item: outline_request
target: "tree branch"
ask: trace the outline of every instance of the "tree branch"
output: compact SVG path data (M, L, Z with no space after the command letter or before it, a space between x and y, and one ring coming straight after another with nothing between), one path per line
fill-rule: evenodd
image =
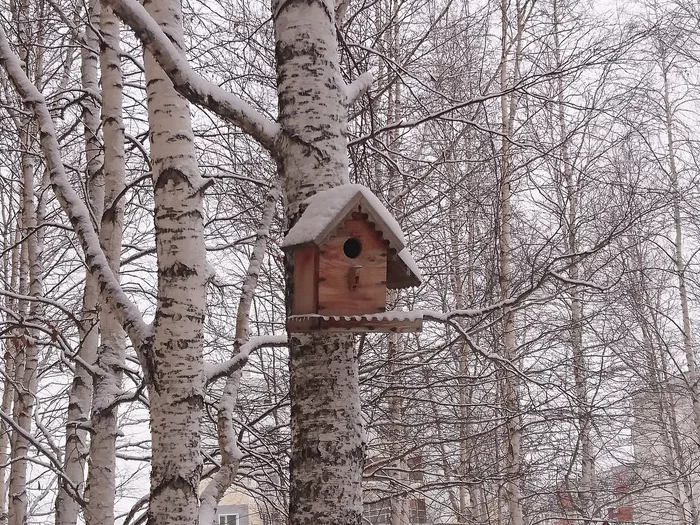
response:
M84 252L88 270L97 276L100 288L101 296L125 330L137 350L141 350L143 345L152 336L152 328L144 322L140 312L125 293L109 266L93 224L90 212L71 185L65 171L53 121L50 115L45 99L24 73L20 59L12 51L4 31L0 26L0 63L7 73L10 80L26 106L31 110L38 123L41 147L49 170L52 187L78 238Z
M351 83L345 86L345 90L346 100L345 105L350 106L366 93L373 83L373 77L371 72L367 71L358 77Z
M275 153L275 142L280 132L280 127L274 122L267 119L238 97L224 90L200 76L190 67L186 59L141 4L133 0L107 0L119 17L129 25L173 83L174 88L189 101L210 110L225 120L242 129L273 154Z

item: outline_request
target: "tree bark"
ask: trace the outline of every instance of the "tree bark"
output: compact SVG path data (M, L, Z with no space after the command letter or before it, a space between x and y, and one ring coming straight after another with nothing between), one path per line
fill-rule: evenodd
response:
M41 297L43 285L42 279L43 229L38 226L43 217L38 220L34 197L35 185L35 166L32 152L34 127L30 118L20 118L19 140L21 151L22 194L22 225L24 238L20 268L20 282L28 275L28 294L35 298ZM15 376L16 388L13 411L13 418L19 428L30 434L37 386L38 358L37 330L21 327L16 332L18 353L16 361ZM9 486L8 525L24 525L27 519L27 473L29 445L28 439L19 432L13 431L11 438L11 462ZM30 5L25 1L17 6L16 18L17 22L20 54L26 75L29 69L30 10ZM42 316L42 304L37 301L31 301L28 308L28 318L34 321ZM20 300L19 312L24 312L24 306ZM24 286L20 283L20 290Z
M201 472L200 433L200 419L203 406L203 377L202 362L206 272L206 257L203 239L203 217L202 204L204 185L198 171L188 103L174 90L171 82L150 53L146 51L144 60L147 87L150 143L154 185L156 246L158 265L158 301L154 324L153 351L146 356L146 372L150 403L150 417L152 440L151 496L148 512L148 525L192 524L198 521L198 495ZM181 52L183 44L182 14L179 2L175 0L153 0L146 3L145 8Z
M81 78L83 89L92 95L85 98L83 104L82 119L84 128L87 186L89 205L93 215L98 222L102 215L104 196L101 147L98 137L99 121L99 108L94 95L99 94L98 57L94 50L99 48L99 38L92 28L96 26L99 13L99 0L93 0L88 7L87 18L81 61ZM64 455L64 468L66 477L75 487L82 488L85 480L85 465L88 453L87 430L83 427L89 422L93 378L85 367L76 362L74 377L69 394ZM90 364L94 364L99 340L99 319L98 315L99 293L96 276L88 272L85 278L80 334L81 344L78 354L81 361ZM75 525L78 519L79 505L65 479L60 479L56 504L56 525Z
M676 161L675 141L673 131L673 116L670 99L668 73L669 67L664 57L662 57L661 64L663 87L664 116L667 138L667 146L669 158L669 172L674 228L674 263L678 281L680 304L681 302L683 347L686 359L687 370L687 382L691 395L695 426L698 440L700 444L700 380L692 340L688 299L685 274L685 266L683 254L683 233L681 211L680 207L681 199Z
M122 375L125 359L125 336L118 321L108 308L103 308L101 319L101 341L97 354L97 373L93 379L93 390L91 424L91 435L87 484L89 488L89 498L86 504L85 515L86 525L112 525L114 521L114 508L116 488L116 448L118 407L115 396L121 389ZM101 227L99 233L100 243L115 277L119 277L121 246L124 210L122 202L117 200L125 188L124 127L122 117L122 79L120 53L119 21L108 4L102 3L99 18L102 41L100 47L100 61L102 92L102 123L104 147L104 212L100 216Z
M572 357L572 363L578 427L578 442L580 446L580 478L578 482L578 506L584 520L592 520L594 510L593 493L594 459L590 434L591 418L587 389L587 367L583 344L582 310L581 291L574 287L569 294L569 308L570 312L569 335ZM557 117L559 130L560 152L560 169L565 185L565 198L562 215L565 251L570 258L568 262L568 277L574 282L579 280L579 262L575 259L578 243L578 234L577 230L579 201L579 186L574 177L570 152L564 100L564 89L562 77L557 76ZM553 0L554 52L557 67L561 67L562 61L559 33L561 28L559 3Z
M512 195L511 191L512 177L512 168L509 149L512 137L516 106L516 95L512 92L509 96L503 95L500 100L502 136L501 140L499 220L499 283L501 300L509 299L511 283L511 245ZM522 432L520 424L519 393L518 376L511 370L505 368L502 372L502 400L505 417L506 443L505 465L506 469L505 495L508 507L510 525L524 525L521 498L521 448ZM503 318L503 354L512 367L519 367L517 356L517 345L515 331L515 314L510 307L505 307L502 312ZM508 0L501 0L501 43L500 84L501 90L506 92L508 83ZM516 48L513 68L516 81L518 75L522 30L522 17L520 3L516 1L517 23Z
M291 416L290 525L359 525L362 518L362 491L363 447L361 432L358 368L351 335L290 333L289 350ZM303 211L305 198L317 192L348 182L348 169L346 135L347 118L343 83L340 77L333 2L326 0L273 0L272 7L276 44L279 120L282 130L278 151L278 166L284 184L284 201L287 223L291 228ZM288 259L286 264L287 298L293 293L292 273L294 261Z

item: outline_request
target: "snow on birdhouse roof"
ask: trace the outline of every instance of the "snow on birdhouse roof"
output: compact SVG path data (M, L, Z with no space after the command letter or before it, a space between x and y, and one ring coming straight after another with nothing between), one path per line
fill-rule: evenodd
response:
M412 256L407 248L405 248L397 254L401 260L420 282L422 280L422 276L421 272Z
M334 230L350 211L363 201L368 210L362 210L368 212L377 227L397 252L402 252L406 242L401 228L392 215L373 193L365 186L357 184L349 184L335 187L315 194L306 200L307 207L299 220L290 230L282 242L282 249L308 243L322 244L328 235Z

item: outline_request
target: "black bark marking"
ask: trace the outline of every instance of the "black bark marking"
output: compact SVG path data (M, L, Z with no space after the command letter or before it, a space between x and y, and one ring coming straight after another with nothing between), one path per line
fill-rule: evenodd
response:
M181 170L174 168L166 168L159 173L155 186L156 189L162 189L166 186L169 181L172 181L174 185L178 185L184 183L191 187L191 185L189 180Z
M180 278L186 278L197 275L197 270L190 267L178 261L172 265L168 267L163 268L160 272L162 276L169 279Z

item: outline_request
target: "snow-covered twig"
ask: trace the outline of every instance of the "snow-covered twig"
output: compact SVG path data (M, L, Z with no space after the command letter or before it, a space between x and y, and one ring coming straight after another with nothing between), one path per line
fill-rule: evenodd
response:
M422 311L423 319L432 320L450 325L465 340L472 351L491 361L499 363L500 365L526 380L532 381L532 378L526 375L512 362L508 359L497 354L489 351L478 345L461 325L453 320L457 316L449 315L453 312L444 313L429 311Z
M283 347L287 345L287 334L281 335L272 335L260 336L252 338L246 343L241 345L239 351L235 356L228 360L220 363L212 364L208 363L204 365L204 371L208 383L218 378L229 375L235 371L241 369L246 363L251 352L262 347Z
M220 467L200 497L200 523L211 523L214 518L218 503L235 478L243 455L238 445L238 441L233 424L238 391L242 374L241 370L252 350L264 345L287 344L287 336L276 336L260 337L249 340L249 329L250 311L258 281L261 265L265 255L269 238L269 233L280 194L279 182L270 187L259 226L257 230L255 243L243 284L236 317L234 353L234 358L223 364L229 364L217 370L226 376L226 383L218 404L217 425L219 446L221 453L221 463ZM209 374L205 368L205 373L208 379L216 378L218 373Z
M366 93L373 83L373 77L371 72L367 71L358 77L350 84L345 87L346 103L345 101L346 106L350 106Z
M76 487L69 478L65 476L60 460L47 449L30 433L17 424L13 418L8 414L0 409L0 418L11 427L16 432L29 442L35 449L49 460L50 466L31 458L25 458L31 461L46 467L52 470L61 478L65 481L67 487L69 487L71 495L82 505L85 503ZM0 32L0 46L2 43L2 35Z
M572 279L560 273L550 270L549 274L561 281L568 284L579 287L583 287L592 288L603 292L608 289L589 280Z
M18 300L30 302L39 302L53 307L59 310L71 320L73 321L76 326L81 326L81 321L77 319L73 313L61 303L42 296L37 297L29 295L15 293L9 290L0 289L0 296L3 296Z
M203 78L192 69L179 49L175 46L141 4L133 0L107 0L119 17L130 26L173 83L176 90L191 102L211 110L222 118L241 128L267 149L274 153L275 144L280 128L276 123L266 118L238 97L224 90Z

